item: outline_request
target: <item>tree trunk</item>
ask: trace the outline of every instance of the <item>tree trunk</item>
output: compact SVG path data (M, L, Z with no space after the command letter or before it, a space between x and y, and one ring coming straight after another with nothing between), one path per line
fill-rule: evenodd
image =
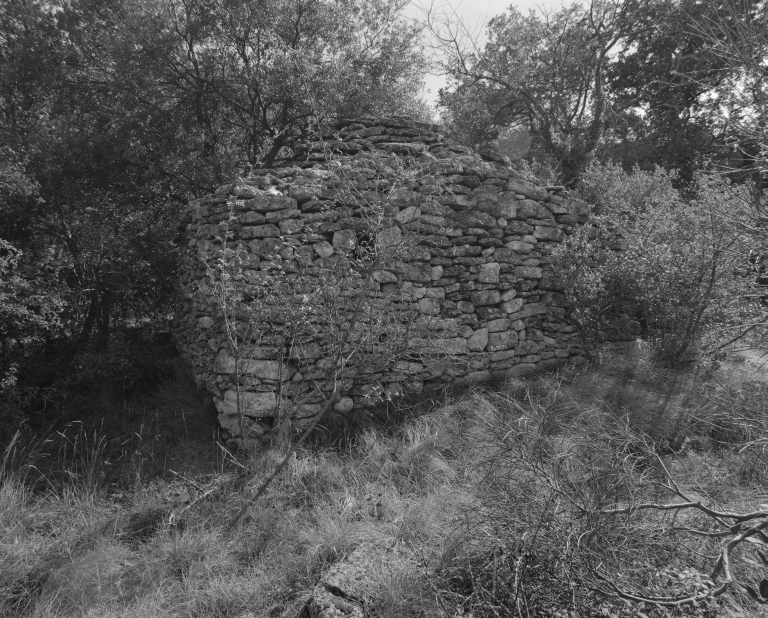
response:
M78 340L79 344L83 345L87 344L94 326L97 316L100 312L100 304L99 295L96 290L91 290L90 295L90 305L80 334Z
M97 348L100 350L105 350L109 344L110 324L110 320L112 293L111 289L106 289L101 293L101 298L98 316L98 329Z

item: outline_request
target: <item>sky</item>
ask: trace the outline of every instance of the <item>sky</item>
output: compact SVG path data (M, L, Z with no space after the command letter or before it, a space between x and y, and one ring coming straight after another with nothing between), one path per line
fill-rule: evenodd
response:
M531 9L538 10L542 8L550 10L558 8L563 4L563 0L434 0L434 6L439 10L450 13L455 11L456 15L470 31L483 32L485 23L491 18L504 12L511 4L523 13L527 13ZM428 74L425 81L425 99L434 106L440 88L446 85L446 80L443 76ZM409 18L424 21L424 7L429 7L433 0L412 0L411 5L406 8L405 15Z

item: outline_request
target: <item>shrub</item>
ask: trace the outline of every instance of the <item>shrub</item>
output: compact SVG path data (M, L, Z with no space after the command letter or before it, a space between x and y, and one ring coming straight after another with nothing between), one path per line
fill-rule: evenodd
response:
M746 220L744 194L724 180L701 174L690 189L690 198L675 188L675 174L658 169L650 173L635 168L630 174L610 163L591 165L581 181L581 193L593 203L597 214L594 225L577 230L558 250L555 259L563 277L572 315L588 344L607 338L625 338L640 334L653 345L659 356L674 365L689 359L699 350L714 352L757 310L752 293L752 282L738 274L749 252L749 237L739 222Z
M44 372L41 354L50 341L66 332L66 325L63 314L67 306L58 284L56 270L50 263L34 266L24 258L23 252L0 238L0 446L13 435L31 403L41 396L40 374Z

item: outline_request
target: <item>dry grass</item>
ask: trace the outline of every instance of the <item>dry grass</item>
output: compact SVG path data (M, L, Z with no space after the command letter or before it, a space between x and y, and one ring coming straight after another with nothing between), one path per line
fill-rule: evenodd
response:
M586 517L578 509L620 503L650 490L655 472L646 447L653 444L679 482L709 502L737 510L765 501L766 462L761 440L768 415L759 385L733 394L689 374L669 375L646 361L611 361L576 375L546 377L448 397L426 414L394 428L362 427L340 448L314 447L297 454L258 504L249 501L249 494L276 466L281 453L267 452L246 462L226 464L231 456L213 451L200 401L182 384L169 385L155 401L158 419L183 416L189 431L162 443L163 450L136 440L133 453L113 450L106 436L87 432L55 451L29 447L5 464L0 491L0 616L74 616L297 617L322 572L368 539L394 548L377 573L368 610L370 616L540 616L575 610L580 615L650 615L651 609L606 601L591 589L590 569L598 568L643 591L690 584L709 568L706 544L686 547L679 538L652 537L652 517L630 522ZM194 497L226 473L233 477L243 463L252 469L242 482L199 502L185 514L183 526L155 525L160 515ZM688 613L754 615L748 600L735 592L720 606L694 608ZM111 452L130 462L132 457L144 461L143 468L128 465L129 474L102 474ZM760 574L745 562L737 567L738 576L753 583ZM127 534L125 530L143 520L132 513L145 513L143 532ZM36 458L58 458L56 466L40 465ZM169 429L159 420L153 436Z

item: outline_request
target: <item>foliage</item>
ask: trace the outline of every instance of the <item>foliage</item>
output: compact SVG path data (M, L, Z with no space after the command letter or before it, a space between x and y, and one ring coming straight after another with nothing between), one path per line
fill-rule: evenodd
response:
M112 350L111 339L119 330L143 325L153 332L164 329L175 298L177 250L173 243L177 220L188 199L218 186L240 170L255 165L270 165L286 153L288 142L333 114L421 113L420 91L422 62L415 28L401 21L402 1L330 2L323 0L283 0L210 2L158 0L79 0L54 7L39 1L10 0L0 11L0 238L55 269L38 283L44 288L52 278L67 291L59 296L68 324L51 355L58 355L59 375L66 372L75 357ZM49 386L57 376L29 374L35 386ZM31 285L44 269L26 272Z
M109 434L75 431L35 452L9 454L0 473L0 607L5 616L61 616L63 603L74 613L147 616L235 615L248 611L258 615L297 616L323 572L367 540L394 548L376 556L378 568L367 574L370 613L397 616L440 615L515 616L521 613L567 616L570 611L627 618L655 612L658 617L745 614L755 610L755 602L733 584L720 599L674 609L599 595L589 586L603 587L588 568L597 566L631 592L652 595L712 589L711 565L699 550L717 549L718 538L698 537L655 524L668 522L645 509L626 515L593 512L653 494L660 469L646 446L655 443L666 467L684 492L694 489L701 503L724 511L745 513L760 502L768 465L759 444L744 450L745 443L765 432L765 384L734 397L730 382L704 384L696 375L676 374L648 363L608 356L603 363L565 378L551 376L429 402L429 412L398 426L367 426L343 449L300 449L267 492L255 501L255 486L275 469L282 452L269 451L253 461L208 462L202 426L155 447L131 442L124 454ZM156 448L156 474L115 487L111 468L146 456L131 449ZM731 568L737 581L756 588L764 572L759 557L742 544L732 552ZM748 413L752 424L726 436L718 428L726 408L734 430ZM256 483L231 485L243 465L253 470ZM182 513L183 525L167 526L168 512ZM187 421L195 424L185 396L174 404L188 409ZM113 573L124 573L124 588L115 584ZM103 572L102 586L93 585L95 572ZM246 515L233 525L233 515L244 508ZM695 524L678 516L675 527Z
M432 31L442 51L448 57L443 70L453 79L451 87L441 92L441 103L446 109L448 119L456 134L469 144L477 145L496 138L503 129L524 127L530 130L542 152L558 161L565 182L574 182L600 143L607 124L608 112L604 75L610 51L631 37L639 22L634 17L640 6L631 1L617 2L593 0L586 6L576 4L539 17L534 12L524 15L513 7L488 22L486 43L482 46L462 35L461 28L449 19L443 20L431 15Z
M764 178L766 151L766 86L764 77L766 66L766 49L768 45L768 7L763 3L752 0L723 0L714 4L708 13L690 15L689 32L700 39L707 48L711 64L720 68L718 86L707 96L705 104L707 115L735 154L732 166L752 173L755 178ZM696 72L680 72L689 83L695 84L701 79Z
M719 92L723 84L723 62L713 54L711 44L690 26L698 21L710 19L718 10L718 2L703 3L692 0L681 0L673 2L645 4L634 16L638 23L633 34L606 68L607 85L616 115L611 122L611 135L602 148L602 157L620 161L627 170L637 165L650 172L655 165L677 170L682 181L691 182L696 171L711 162L728 160L729 152L720 127L715 126L712 115L715 92Z
M264 443L264 427L246 417L245 392L259 383L249 376L249 365L254 358L277 358L279 365L276 414L271 436L277 445L285 444L292 430L303 429L280 464L255 493L259 499L290 460L297 449L340 399L341 393L354 391L358 408L398 397L416 388L409 382L384 388L375 376L398 361L419 353L418 347L429 341L429 318L420 318L412 296L391 284L380 287L379 280L384 268L395 266L408 253L418 249L418 209L400 211L396 201L402 189L423 172L415 159L384 155L336 162L330 155L328 168L309 171L331 180L347 207L335 210L342 215L340 240L332 257L314 259L282 239L276 241L271 255L266 255L258 271L252 269L254 260L242 244L230 243L227 224L222 231L219 244L204 247L199 256L207 260L208 278L200 290L216 305L227 335L228 353L233 357L237 392L237 427L224 427L237 444L251 445L254 437ZM382 192L366 191L365 186L378 186Z
M596 341L607 335L604 331L613 329L613 336L641 335L656 346L661 356L676 364L694 355L699 343L707 338L707 348L711 353L734 334L733 330L761 313L752 293L754 281L737 273L743 271L750 245L749 233L737 222L745 220L746 203L742 191L717 178L700 174L692 190L693 198L687 198L674 188L674 175L659 169L650 174L637 169L628 174L617 166L593 164L581 179L584 195L593 200L600 215L596 228L588 226L575 232L559 249L557 265L562 269L573 316L587 340Z
M696 171L714 163L749 169L759 155L763 93L762 76L765 40L765 7L752 0L725 0L707 3L690 0L650 2L589 0L553 11L523 13L512 8L488 21L484 40L474 36L452 16L441 16L433 9L428 16L435 45L448 60L438 63L451 82L440 94L445 120L457 138L471 146L486 145L508 130L528 129L533 137L529 158L557 161L562 182L574 183L594 155L603 161L615 160L629 170L636 165L649 172L655 165L678 170L681 181L691 183Z
M66 335L69 324L66 314L66 292L59 283L54 261L43 262L36 267L13 245L0 238L0 433L3 437L0 443L10 439L27 406L37 395L39 390L34 383L29 382L30 364L39 362L39 355L48 343ZM36 371L41 373L45 370L38 366Z
M479 493L480 502L467 511L462 546L447 560L443 579L458 600L464 598L464 612L480 616L514 616L563 606L558 596L566 588L571 607L584 615L624 616L653 611L657 615L729 615L725 607L748 613L761 598L741 593L740 584L756 588L766 569L746 538L760 538L766 515L752 500L742 501L752 480L736 480L735 459L710 459L715 437L708 415L725 402L711 400L693 375L678 374L648 362L648 358L609 355L602 364L571 379L544 379L515 391L486 394L473 405L489 417L506 411L509 419L497 435L499 450L488 457L494 469ZM721 445L733 454L744 445L738 439ZM730 526L716 520L719 513L738 524ZM765 411L757 392L750 401ZM727 397L728 386L716 386L715 390ZM765 474L765 459L761 460L759 475ZM730 399L732 410L740 409L735 399ZM720 605L721 594L729 599Z

